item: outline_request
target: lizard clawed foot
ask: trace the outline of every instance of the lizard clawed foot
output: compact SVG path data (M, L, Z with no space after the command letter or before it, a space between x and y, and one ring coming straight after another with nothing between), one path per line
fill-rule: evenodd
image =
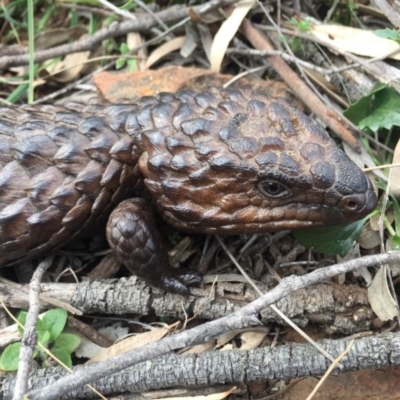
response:
M161 277L162 282L162 286L168 291L186 296L190 294L189 287L187 286L200 286L203 282L203 278L201 273L199 272L187 270L185 271L176 270L176 274L168 274Z
M199 286L202 282L202 276L199 272L178 270L171 267L169 262L167 250L159 233L155 224L152 212L146 203L143 199L130 199L122 202L117 207L110 215L107 225L107 239L111 248L116 254L118 259L122 263L133 273L143 279L148 283L165 289L170 292L179 293L183 295L189 295L189 290L188 285L194 285Z

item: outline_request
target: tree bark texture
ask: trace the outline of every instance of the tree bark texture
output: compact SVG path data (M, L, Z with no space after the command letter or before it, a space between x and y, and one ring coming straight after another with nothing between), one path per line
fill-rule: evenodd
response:
M223 317L237 310L255 299L257 295L246 283L218 282L214 291L209 285L204 289L192 288L192 295L183 300L181 296L150 287L136 277L91 282L87 280L77 284L44 283L41 285L43 294L69 304L86 314L101 313L121 315L131 314L167 316L183 319L188 315L196 314L198 318L211 320ZM276 306L302 328L311 322L322 324L329 335L341 333L346 335L365 331L370 329L374 316L368 302L366 289L358 286L348 286L336 284L319 284L312 287L300 290L279 301ZM27 306L27 297L23 285L12 284L12 288L8 287L7 281L0 281L0 290L7 305L16 308L23 308ZM277 322L284 324L269 307L261 312L261 321L265 324ZM2 341L0 331L0 346Z
M218 384L243 383L254 381L277 379L287 379L305 376L315 376L323 374L331 363L313 347L307 344L293 344L271 348L260 348L248 351L214 351L183 356L172 354L144 362L101 380L95 383L95 388L105 395L117 392L140 392L170 387L181 386L187 387L210 386ZM400 365L400 333L390 333L355 340L349 354L342 359L343 372L360 369ZM39 389L54 382L68 373L60 368L50 368L32 372L30 379L30 390ZM345 351L350 341L323 340L319 343L335 358ZM15 378L8 376L1 378L3 394L2 400L12 399ZM64 398L79 398L96 396L87 387L68 393ZM86 366L75 367L73 371L84 370Z

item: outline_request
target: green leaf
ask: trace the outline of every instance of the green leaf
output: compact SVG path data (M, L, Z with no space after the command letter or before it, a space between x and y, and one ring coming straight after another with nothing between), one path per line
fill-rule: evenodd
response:
M52 348L51 349L52 352L57 351L61 349L63 349L69 353L72 353L80 344L80 339L76 334L70 333L62 333L56 340Z
M52 339L51 336L51 332L47 330L48 331L42 331L38 332L38 340L42 345L46 347L47 343Z
M302 244L307 247L312 247L315 251L326 254L331 255L339 254L343 256L348 253L353 244L359 237L363 226L368 217L367 217L362 220L354 222L344 226L326 227L297 230L293 232L296 239Z
M118 58L116 61L116 69L118 70L124 67L126 63L126 59L124 58Z
M372 111L372 107L373 105L372 101L375 94L386 87L384 84L378 83L366 96L362 97L356 102L347 108L343 113L350 121L357 125L363 119L369 116Z
M19 355L21 346L21 342L16 342L6 347L1 356L0 361L0 368L5 371L15 371L18 369Z
M69 352L63 349L55 349L57 350L52 350L53 355L62 362L69 367L72 367L72 363L71 356Z
M376 30L375 29L374 34L377 36L383 38L389 39L394 41L400 44L400 37L399 33L395 30L387 28L384 29Z
M307 33L310 32L311 28L312 22L311 20L299 19L293 17L287 22L290 24L296 26L299 30L299 31L303 33Z
M27 313L26 311L20 311L17 316L17 321L24 326L25 326L26 321ZM22 328L18 325L18 331L21 336L23 335L24 329Z
M378 84L368 95L363 97L358 101L350 106L343 114L361 129L365 129L367 128L375 132L379 129L382 128L389 130L394 126L400 126L400 94L395 90L382 84Z
M392 246L393 250L400 250L400 236L396 235L395 235L390 238L390 239Z
M43 331L48 330L50 333L50 339L55 340L60 334L64 328L66 323L67 317L67 311L63 309L53 309L46 312L42 319Z
M137 60L135 59L128 59L128 70L129 72L133 72L137 70Z
M129 49L128 45L124 42L120 44L120 51L121 55L129 54L130 49Z
M393 208L394 214L395 230L397 235L400 236L400 206L398 201L395 197L391 196L391 201Z

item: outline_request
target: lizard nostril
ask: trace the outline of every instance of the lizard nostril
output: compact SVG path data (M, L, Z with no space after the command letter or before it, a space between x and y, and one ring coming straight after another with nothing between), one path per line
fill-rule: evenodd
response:
M347 202L346 207L349 210L356 210L358 207L358 203L356 201L351 199Z
M341 205L342 209L346 211L353 212L361 212L366 215L373 211L376 206L377 198L373 190L367 190L367 193L362 193L347 196L342 200Z
M341 207L344 211L353 212L357 212L361 210L365 206L366 202L366 198L365 194L355 194L347 196L341 200Z

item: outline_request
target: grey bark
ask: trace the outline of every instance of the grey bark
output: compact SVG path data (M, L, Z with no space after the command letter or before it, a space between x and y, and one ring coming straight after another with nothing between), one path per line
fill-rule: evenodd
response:
M90 282L88 280L75 284L42 283L41 288L44 295L71 305L86 314L100 313L118 315L130 314L167 316L183 319L188 315L195 315L199 318L209 320L220 318L234 312L255 299L258 295L245 283L218 282L214 292L209 285L204 289L192 288L192 295L183 300L181 296L165 292L147 285L135 277L127 278ZM366 289L355 286L347 286L336 284L318 284L316 286L298 291L279 301L276 306L299 326L303 327L312 321L324 326L328 334L352 334L370 329L374 316L368 302ZM8 281L0 281L0 290L7 305L16 308L23 308L27 306L26 286L13 283L11 289L8 285ZM283 325L283 322L269 307L261 312L261 321L265 324L276 322ZM270 288L259 286L266 292Z
M171 354L138 364L123 371L106 377L96 382L94 386L105 395L118 392L141 392L174 386L193 387L203 386L207 387L218 384L246 384L253 381L288 379L305 376L315 376L323 374L331 363L313 347L307 344L293 344L271 348L260 348L248 351L235 350L231 351L212 351L197 355L193 354L182 356ZM341 362L344 367L342 372L368 368L380 368L384 366L400 366L400 333L389 333L371 337L366 337L355 340L349 354L343 358ZM44 370L38 370L31 374L30 383L30 390L39 389L56 382L59 378L69 373L59 368L53 368ZM349 344L349 340L324 340L319 343L334 357L339 356ZM2 378L3 400L9 400L13 389L14 379L9 376ZM64 398L79 398L96 396L86 387L81 389L71 391ZM74 372L80 371L84 374L85 366L74 368Z

